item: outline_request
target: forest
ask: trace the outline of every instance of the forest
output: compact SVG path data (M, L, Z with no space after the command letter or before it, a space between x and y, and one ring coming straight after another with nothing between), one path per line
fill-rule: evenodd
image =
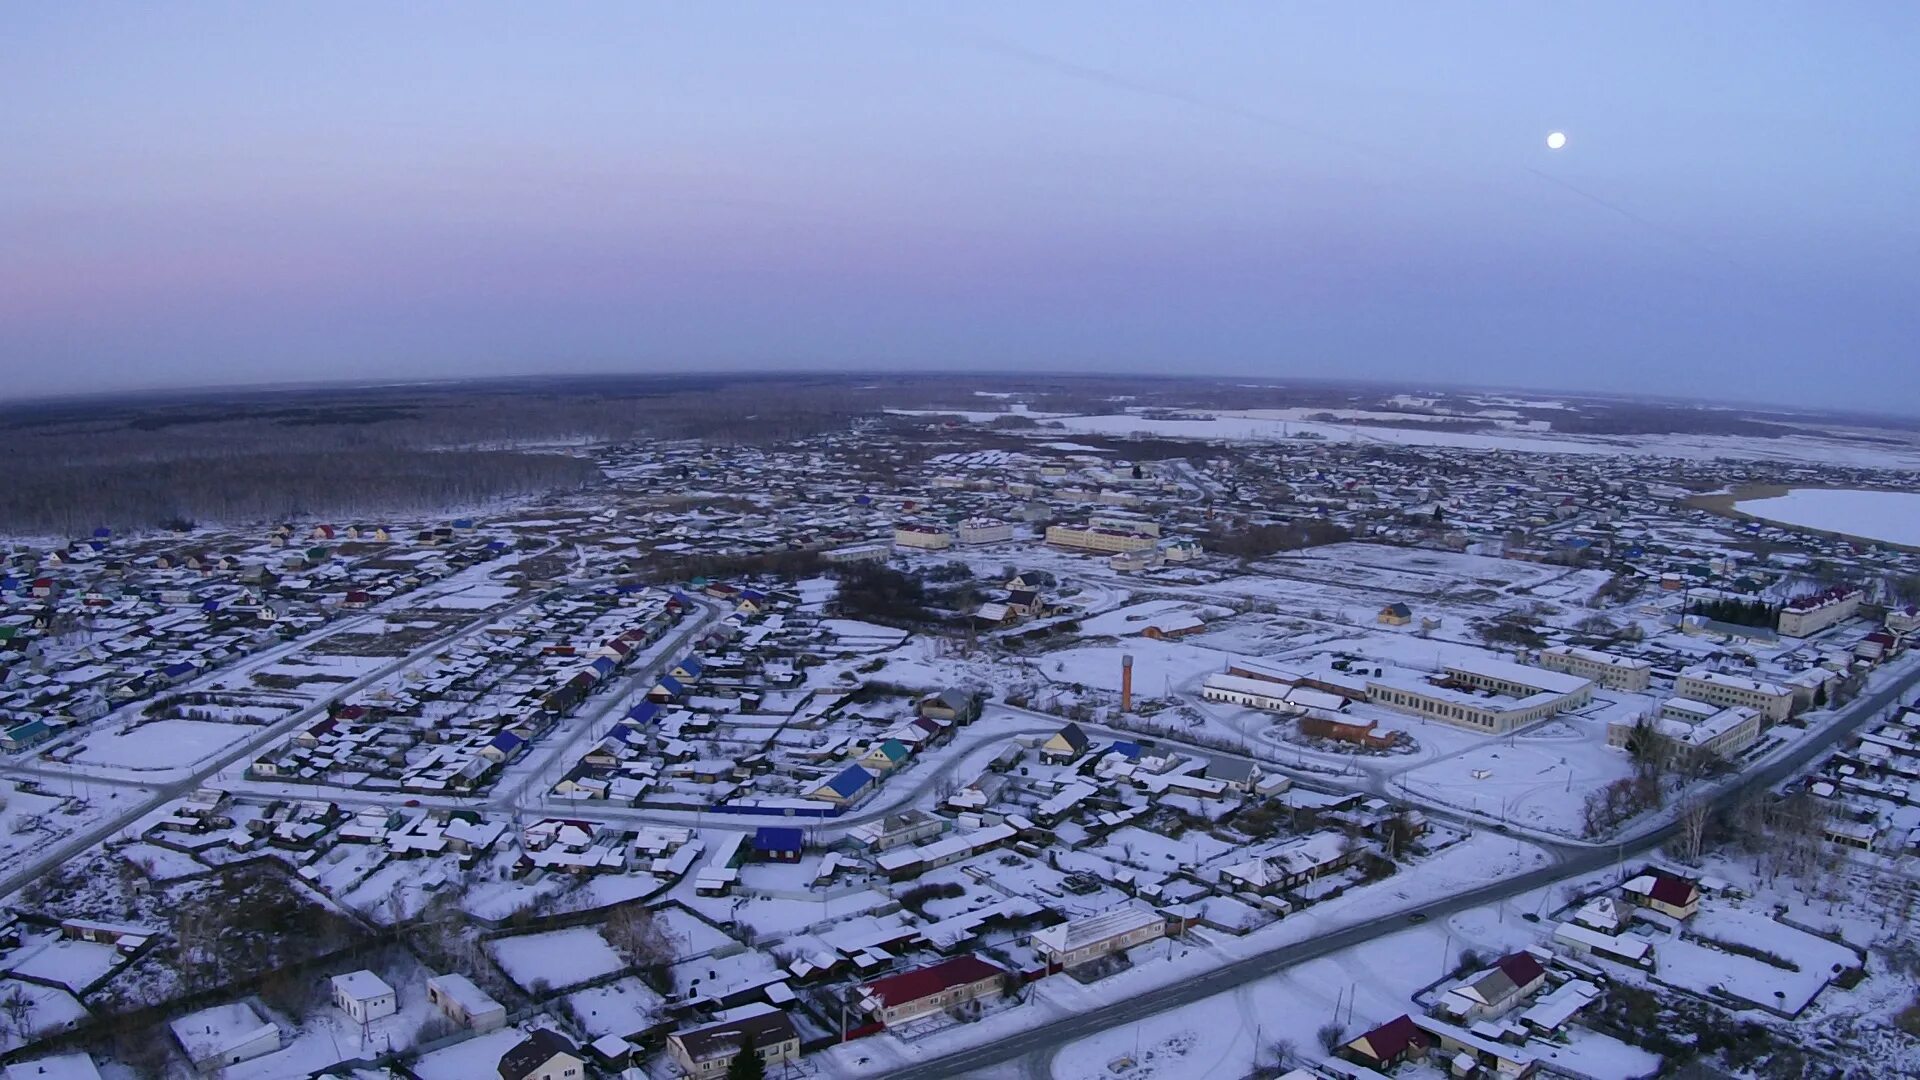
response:
M298 389L31 402L0 409L0 531L16 535L78 535L102 526L120 529L247 523L310 516L351 519L470 508L490 500L576 489L597 482L601 473L584 451L596 445L638 438L697 439L722 444L771 443L845 427L860 410L839 380L816 376L786 379L646 378L503 380L429 386Z

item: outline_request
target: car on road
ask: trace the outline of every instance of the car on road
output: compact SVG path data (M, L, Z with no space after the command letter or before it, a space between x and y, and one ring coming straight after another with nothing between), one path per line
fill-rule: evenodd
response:
M1426 913L1422 911L1415 911L1408 915L1408 923L1418 924L1425 922L1428 917Z

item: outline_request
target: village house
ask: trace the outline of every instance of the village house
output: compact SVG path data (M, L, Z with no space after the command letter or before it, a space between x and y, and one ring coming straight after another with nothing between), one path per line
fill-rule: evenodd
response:
M850 764L811 791L808 797L837 805L849 805L856 801L874 785L877 777L858 764Z
M427 986L427 1000L457 1025L481 1034L503 1027L506 1021L506 1009L462 973L430 975Z
M501 1056L497 1067L500 1080L584 1080L586 1064L573 1043L563 1035L550 1029L538 1028Z
M999 992L1008 973L1002 968L969 954L894 975L861 986L857 992L862 1010L872 1019L890 1027L933 1013L942 1012Z
M371 970L361 970L332 977L330 981L331 995L334 1004L354 1022L363 1025L398 1012L395 990Z
M1075 723L1069 723L1040 745L1040 752L1043 758L1056 761L1065 761L1074 759L1085 753L1090 745L1088 738L1082 729Z
M671 1034L668 1040L669 1051L674 1061L690 1076L697 1078L723 1076L739 1052L749 1043L768 1066L798 1059L800 1054L799 1033L786 1013L765 1005L742 1007L754 1010L714 1024Z
M1167 920L1155 911L1129 906L1122 906L1092 915L1074 917L1060 923L1034 931L1029 940L1036 953L1043 958L1051 969L1073 967L1166 936Z
M1453 1020L1468 1022L1504 1016L1540 989L1546 982L1546 970L1532 954L1522 951L1504 956L1487 969L1448 991L1439 1001L1439 1010Z
M1342 1047L1343 1054L1350 1060L1376 1070L1388 1070L1404 1061L1422 1059L1433 1044L1432 1039L1416 1025L1410 1016L1403 1014L1363 1034Z
M951 688L920 699L916 706L917 714L922 718L964 725L977 718L978 710L977 702L971 694L956 688Z
M1403 602L1394 602L1383 607L1378 614L1377 619L1378 624L1397 626L1408 624L1412 618L1411 608Z
M1701 896L1697 883L1661 871L1655 870L1635 877L1622 886L1624 892L1636 903L1679 920L1690 918L1698 909Z
M205 1075L217 1074L229 1066L280 1050L281 1032L277 1025L261 1018L251 1006L243 1001L198 1010L171 1022L169 1028L194 1070Z

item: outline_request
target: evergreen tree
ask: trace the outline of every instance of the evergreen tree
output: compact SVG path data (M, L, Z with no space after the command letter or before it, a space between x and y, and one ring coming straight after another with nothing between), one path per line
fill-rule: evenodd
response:
M764 1080L766 1073L765 1063L759 1052L752 1035L748 1033L744 1037L741 1047L729 1064L726 1076L728 1080Z

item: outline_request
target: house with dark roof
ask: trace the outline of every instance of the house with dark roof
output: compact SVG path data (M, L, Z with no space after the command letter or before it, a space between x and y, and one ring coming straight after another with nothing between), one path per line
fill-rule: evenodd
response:
M975 955L970 954L889 976L861 986L857 991L861 1009L872 1019L889 1027L931 1014L948 1010L999 992L1007 974L1005 970Z
M1546 970L1531 953L1523 951L1504 956L1491 967L1474 975L1441 998L1441 1010L1451 1018L1464 1022L1499 1018L1520 1005L1545 984Z
M647 695L648 700L663 704L679 701L687 695L687 688L679 679L670 674L663 674L656 685Z
M799 1059L800 1053L799 1033L786 1013L765 1005L760 1010L703 1027L674 1033L668 1037L669 1051L676 1063L691 1077L723 1077L735 1057L749 1044L768 1066Z
M756 857L773 861L796 862L800 859L804 846L804 834L801 828L764 826L756 829L752 846Z
M1088 749L1089 741L1083 730L1076 724L1070 722L1040 746L1042 756L1053 760L1071 760L1078 757Z
M1697 912L1700 899L1700 890L1695 882L1658 870L1652 870L1628 881L1623 888L1636 903L1676 919L1687 919Z
M977 718L978 709L973 697L965 691L955 688L950 688L923 698L917 703L917 714L923 718L965 724Z
M502 731L493 737L480 751L481 756L496 762L506 762L516 756L526 745L526 740L510 731Z
M1401 602L1396 602L1384 606L1379 613L1377 621L1384 625L1404 625L1411 621L1412 614L1408 605Z
M1433 1040L1417 1026L1410 1016L1403 1014L1355 1038L1341 1049L1349 1060L1376 1070L1388 1069L1403 1061L1422 1058L1433 1044Z

